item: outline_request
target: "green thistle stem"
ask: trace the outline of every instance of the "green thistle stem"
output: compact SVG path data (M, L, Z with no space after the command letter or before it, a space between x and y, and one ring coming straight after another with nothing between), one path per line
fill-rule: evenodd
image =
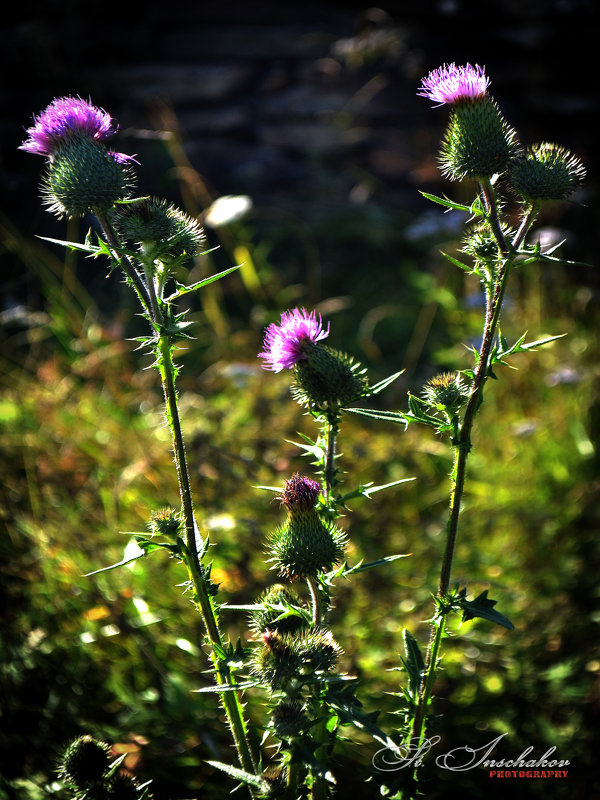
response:
M521 224L513 241L512 246L516 250L521 246L536 217L539 210L540 204L535 202L532 202L529 208L523 216Z
M321 469L325 484L324 489L326 505L329 510L333 511L333 491L335 483L335 449L340 417L339 411L329 409L322 427L321 435L326 443L321 465ZM315 576L307 576L307 583L310 591L312 604L312 623L315 628L323 623L323 613L319 583ZM313 740L319 745L315 752L316 758L325 764L329 755L328 734L324 719L314 726ZM322 775L314 775L311 790L311 800L325 800L328 796L328 790L326 782ZM315 712L318 716L323 716L324 710L321 698L315 695L313 699Z
M102 229L108 245L115 250L115 258L118 260L123 271L131 283L137 295L144 310L150 315L151 319L155 319L152 312L152 305L149 292L143 281L132 263L127 256L123 255L118 252L119 245L112 225L108 216L96 209L94 213L98 220Z
M489 222L499 247L502 259L492 291L488 297L483 335L471 391L458 432L453 468L451 474L451 488L449 512L446 528L446 545L442 562L437 597L442 601L449 593L452 565L459 523L461 504L465 482L468 456L471 449L471 434L475 418L481 404L482 391L489 372L489 362L510 271L515 258L515 251L526 235L536 216L537 210L533 205L526 214L512 244L507 244L500 224L495 193L490 181L486 180L482 186ZM435 680L436 672L448 610L439 610L433 622L425 669L411 730L411 739L416 743L421 741L425 732L425 714L430 703Z
M330 506L332 499L333 490L335 481L335 459L336 439L339 432L339 412L333 411L328 413L325 435L326 439L326 450L324 464L325 490L327 505Z
M421 742L424 734L425 720L425 714L429 700L431 696L436 676L436 667L439 660L439 655L441 647L441 643L444 636L446 618L447 614L441 613L434 618L432 625L432 633L430 645L428 653L428 663L434 665L433 668L427 670L424 677L422 689L422 694L428 701L418 704L413 722L412 729L411 738L414 743Z
M307 576L307 583L310 591L312 604L312 623L314 627L318 627L322 621L322 609L319 586L318 585L318 581L312 576Z
M215 667L216 682L220 685L232 683L232 673L227 663L219 660L214 648L223 648L223 643L218 624L217 613L209 592L204 572L200 561L197 532L185 449L179 415L175 382L176 369L172 357L172 348L167 336L160 336L157 343L158 362L164 390L167 420L172 436L176 467L184 516L186 533L185 541L186 551L184 560L194 589L194 599L201 613L208 637L213 649L212 659ZM256 767L248 741L248 733L238 692L224 692L221 696L223 706L228 719L242 768L246 771L255 774Z
M288 770L287 785L284 797L284 800L297 800L298 796L298 790L297 788L300 775L300 764L296 763L290 763L288 766Z
M193 500L179 411L175 381L177 370L173 361L171 337L156 332L163 320L153 278L149 269L144 268L146 284L127 257L119 254L119 243L107 215L97 214L99 221L104 231L108 244L114 249L122 269L131 282L145 311L155 328L155 348L163 389L167 422L172 436L174 457L185 524L185 549L182 555L193 588L194 600L201 614L212 649L211 659L215 668L215 678L218 685L232 684L232 671L227 663L219 659L216 648L223 649L223 642L219 628L217 612L211 597L208 582L202 567L199 545L203 547L195 521ZM256 763L250 747L247 727L239 693L230 691L221 693L221 701L227 717L242 768L252 774L256 774ZM255 791L248 787L253 797Z

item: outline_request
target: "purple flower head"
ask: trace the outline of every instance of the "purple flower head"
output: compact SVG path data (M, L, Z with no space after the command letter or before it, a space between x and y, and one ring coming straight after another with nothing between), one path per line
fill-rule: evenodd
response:
M263 350L257 357L265 359L264 368L277 372L285 368L291 369L297 362L307 358L303 348L306 342L315 343L329 335L329 324L324 331L321 316L314 311L309 314L304 308L296 309L282 313L280 324L274 323L268 326L264 337Z
M291 478L286 481L284 490L279 498L282 504L285 505L290 512L294 510L305 512L313 509L321 491L321 487L319 483L303 476L298 473L294 473Z
M446 64L430 73L422 82L418 95L430 99L439 104L453 104L467 100L475 100L485 96L489 81L484 72L484 68L477 65L456 66L456 63Z
M18 148L31 153L52 157L58 146L65 140L74 135L80 135L100 142L117 132L118 127L107 112L78 97L68 97L56 98L38 117L34 117L35 124L27 130L29 138Z

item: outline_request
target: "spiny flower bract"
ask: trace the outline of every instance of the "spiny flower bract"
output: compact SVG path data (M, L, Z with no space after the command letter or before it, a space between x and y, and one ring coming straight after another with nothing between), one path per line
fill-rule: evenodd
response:
M315 343L329 336L329 325L324 329L320 315L313 311L309 313L305 308L296 308L282 313L280 323L273 323L267 327L263 344L263 349L257 356L265 360L264 368L279 372L284 369L290 369L300 361L308 358L303 349L307 343Z
M320 517L315 504L320 488L318 483L295 473L287 483L282 496L282 504L287 508L288 519L271 535L269 543L270 559L281 576L288 580L293 580L309 576L316 576L319 572L328 570L342 559L347 540L346 534Z
M430 379L423 389L423 397L429 405L439 410L456 410L464 403L468 396L470 388L463 380L459 373L444 373Z
M284 615L282 611L268 607L270 604L297 607L302 605L300 598L294 593L281 584L274 584L262 593L258 599L258 603L267 606L263 609L259 608L252 611L250 617L250 628L258 635L266 631L267 629L281 633L293 633L306 626L305 618L295 614Z
M430 72L428 76L423 79L418 95L430 99L439 104L453 104L464 101L473 101L485 96L489 82L482 66L467 64L461 67L452 62Z
M167 201L159 198L142 198L137 201L122 205L115 219L115 225L126 241L136 244L154 259L169 261L184 257L193 258L201 253L206 241L203 229L198 221Z
M586 171L580 160L564 147L550 142L543 142L529 147L523 155L514 159L510 167L510 180L513 189L528 200L559 200L568 197L581 183L585 177Z
M62 756L59 772L59 777L68 783L82 789L93 785L101 780L108 770L110 761L110 747L107 743L96 740L89 734L77 738L67 746Z
M115 133L119 128L106 111L79 97L66 96L54 99L38 117L34 116L35 124L26 131L30 137L18 148L27 152L52 157L59 146L75 134L101 142ZM122 154L113 154L119 158Z

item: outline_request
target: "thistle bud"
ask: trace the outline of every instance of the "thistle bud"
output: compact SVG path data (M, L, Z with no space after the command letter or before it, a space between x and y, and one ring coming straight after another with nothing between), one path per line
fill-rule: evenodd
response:
M267 787L260 790L258 796L267 800L284 797L287 793L288 769L283 766L273 766L268 768L261 773L261 777Z
M261 680L275 688L282 688L291 679L331 670L337 662L342 650L328 630L319 628L302 631L299 635L287 634L282 635L276 631L266 630L260 638L263 645L255 651L252 670Z
M151 535L161 535L175 537L182 531L183 525L183 521L180 513L171 508L163 508L153 513L148 525Z
M271 560L282 576L289 580L311 576L316 577L319 572L328 570L342 558L346 542L345 534L329 523L322 520L317 511L315 504L320 492L319 483L295 474L286 484L280 500L286 506L288 513L287 521L275 531L270 540Z
M530 201L551 200L559 200L568 197L582 182L586 173L581 161L564 148L556 144L544 142L531 147L521 156L515 158L511 164L510 177L512 188L525 199Z
M85 735L75 740L68 745L62 756L59 771L59 777L81 789L91 786L101 780L108 770L110 761L110 746L106 743L95 740L91 735Z
M358 399L366 394L368 387L364 368L349 355L322 345L313 345L307 344L304 350L306 358L298 362L295 368L296 384L293 390L294 397L300 404L310 408L320 408L333 405L344 406Z
M289 680L298 675L302 664L301 657L295 645L294 639L288 635L283 635L275 631L265 630L260 638L263 646L256 649L253 656L252 672L273 688L280 688Z
M276 630L280 633L293 633L303 628L307 624L303 618L294 614L278 619L283 613L275 609L266 608L253 611L251 615L250 626L257 635L267 629ZM301 607L300 599L296 594L280 584L275 584L267 589L259 598L258 602L264 604L281 604Z
M483 226L470 231L465 240L463 250L474 258L478 262L488 265L497 263L500 253L498 243L496 239L487 227ZM504 229L506 235L509 233L508 229Z
M42 190L45 202L51 211L62 217L75 218L83 216L89 211L106 212L112 209L116 203L128 198L133 182L133 175L129 164L107 149L102 143L82 135L72 135L64 140L56 149L51 160L48 161L45 174L42 181Z
M456 412L469 396L469 388L458 373L444 373L433 378L423 387L423 397L429 405L439 410L443 411Z
M138 785L136 781L128 775L122 774L116 774L110 778L106 786L106 800L139 800L140 795L138 789Z
M300 704L294 702L282 701L273 710L271 719L274 732L281 738L286 739L299 735L306 727L308 723L308 717Z
M150 259L169 262L186 256L191 258L201 254L205 241L205 237L199 222L164 200L144 198L134 202L122 205L115 219L115 225L125 240L137 246L147 254Z
M329 671L334 667L343 651L329 630L322 628L315 628L304 632L298 637L297 647L302 659L305 671Z

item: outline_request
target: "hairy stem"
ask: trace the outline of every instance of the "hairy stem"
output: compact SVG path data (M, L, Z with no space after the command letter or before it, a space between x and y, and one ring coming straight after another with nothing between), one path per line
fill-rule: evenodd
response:
M335 470L336 440L339 429L339 417L338 412L330 412L327 417L327 422L325 430L326 444L326 449L323 468L325 483L325 493L327 504L329 507L331 504L335 479Z
M318 627L322 621L322 609L319 585L317 579L312 576L307 576L307 583L310 591L312 604L312 622L314 627Z
M501 258L492 291L488 294L482 341L476 364L471 390L455 442L455 456L451 476L451 488L448 518L446 528L446 544L441 566L437 597L440 602L447 596L450 588L452 565L458 531L461 506L465 483L468 457L471 449L471 435L475 418L481 404L483 388L489 373L489 364L509 274L515 258L515 251L524 239L535 218L537 210L533 205L525 216L512 245L507 244L500 222L495 194L491 183L487 179L481 185L487 212L487 218L498 245ZM421 741L425 731L425 715L431 699L448 609L438 611L432 625L430 641L427 653L425 669L411 730L411 738L416 744Z
M119 253L119 244L107 215L97 214L108 245L115 249L115 255L134 288L147 315L154 326L156 355L163 388L167 422L172 435L173 449L185 527L185 551L182 555L193 589L194 600L201 614L212 649L212 661L215 668L215 678L218 685L232 684L232 673L228 663L219 657L217 650L222 651L223 642L219 628L217 613L210 594L210 586L201 563L201 551L204 545L197 530L188 466L179 412L175 379L177 372L172 355L172 346L168 335L157 333L163 320L153 280L149 270L145 271L146 283L127 257ZM227 717L242 768L252 774L256 773L256 763L252 753L239 692L228 691L221 693L221 701ZM253 795L252 787L248 787Z
M299 778L300 766L298 763L290 763L288 766L288 773L286 791L285 790L284 800L297 800L298 796L298 791L297 787Z
M168 424L172 435L174 452L185 524L186 566L194 589L194 599L200 611L213 652L212 660L215 667L216 682L220 685L226 685L232 683L232 674L228 664L220 659L214 650L224 647L218 624L217 613L211 598L207 579L201 563L199 547L202 543L198 535L195 521L193 502L185 449L179 415L175 382L176 369L172 359L172 350L168 337L162 336L158 338L159 365L163 386ZM250 748L246 723L244 719L239 692L222 692L221 698L235 743L242 768L249 773L256 773L256 765Z
M123 255L118 252L119 245L111 222L109 218L106 214L95 210L95 214L99 222L105 237L106 241L111 248L115 249L115 257L118 261L126 276L131 283L144 309L149 315L152 320L156 321L153 311L149 292L138 272L127 256Z

